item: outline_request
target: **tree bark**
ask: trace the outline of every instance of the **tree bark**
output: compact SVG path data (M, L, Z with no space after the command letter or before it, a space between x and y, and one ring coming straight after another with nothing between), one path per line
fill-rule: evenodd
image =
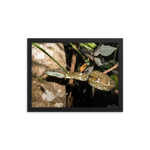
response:
M52 77L48 77L45 73L45 72L48 68L51 69L56 69L60 68L58 64L56 63L49 57L39 49L36 46L32 45L32 107L66 107L66 88L63 79L60 79ZM37 44L44 49L53 57L65 68L66 68L66 60L64 47L62 43L35 43Z

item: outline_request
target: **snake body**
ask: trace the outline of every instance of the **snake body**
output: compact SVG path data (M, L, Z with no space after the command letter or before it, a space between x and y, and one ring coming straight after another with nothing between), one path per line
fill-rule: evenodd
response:
M99 71L93 71L89 74L82 73L78 72L68 72L68 75L64 70L60 69L51 69L44 72L49 76L51 76L59 78L74 79L82 81L87 81L92 87L105 91L109 91L114 90L116 85L114 81L106 74Z

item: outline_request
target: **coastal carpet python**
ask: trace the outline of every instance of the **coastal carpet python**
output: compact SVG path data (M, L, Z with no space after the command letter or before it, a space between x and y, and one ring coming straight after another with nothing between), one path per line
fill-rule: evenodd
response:
M59 78L74 79L82 81L86 81L93 87L104 91L108 91L115 90L115 86L116 86L115 82L106 74L99 71L93 71L89 74L82 73L78 72L68 72L68 75L64 70L60 69L50 69L45 72L48 76L51 76Z

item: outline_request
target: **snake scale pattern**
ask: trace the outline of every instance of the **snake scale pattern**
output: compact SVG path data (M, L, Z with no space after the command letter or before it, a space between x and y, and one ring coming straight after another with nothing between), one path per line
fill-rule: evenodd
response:
M78 72L68 72L68 75L64 70L60 69L50 69L45 72L48 76L50 76L59 78L74 79L82 81L86 81L93 87L103 91L110 91L115 90L115 86L116 86L115 82L106 74L99 71L93 71L89 74L82 73Z

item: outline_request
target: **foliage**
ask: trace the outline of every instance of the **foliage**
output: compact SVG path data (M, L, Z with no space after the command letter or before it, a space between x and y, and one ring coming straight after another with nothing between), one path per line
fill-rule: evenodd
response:
M95 48L97 45L94 43L79 43L81 47L82 47L88 51L90 50L94 50L92 49Z
M117 48L110 46L106 45L102 45L95 51L97 51L97 55L100 54L103 56L108 56L112 54L116 49ZM96 56L96 55L95 54L95 56Z
M117 51L117 48L112 46L101 44L103 45L99 45L95 50L91 50L87 51L83 48L81 51L82 54L86 57L87 57L99 67L106 69L108 69L114 66L115 63L117 63L117 61L111 60L107 61L106 57L110 56L116 49ZM91 68L88 70L92 71ZM114 56L115 58L115 55ZM94 70L94 67L93 68Z
M116 47L109 45L99 44L98 48L97 45L94 43L79 43L79 45L83 47L82 48L80 51L76 48L75 48L78 52L81 55L90 59L90 60L95 63L92 65L90 65L90 61L89 61L87 66L86 64L87 62L83 64L80 68L80 70L84 70L85 73L89 73L93 71L96 63L99 69L98 70L102 71L102 72L106 70L104 69L108 69L112 67L119 62L115 61L116 53L118 46ZM114 70L112 70L111 78L115 81L116 85L116 91L118 88L118 70L116 69ZM114 59L109 60L108 57L112 58ZM113 53L114 53L114 56L110 57ZM88 60L86 59L84 58L84 60ZM96 49L93 48L97 47L96 48Z
M84 61L84 57L83 56L77 48L71 43L70 44L82 57Z
M112 74L110 77L115 81L116 85L115 89L118 90L119 85L118 76Z
M93 47L94 49L97 45L94 43L79 43L79 45L89 52L89 50L93 50ZM85 62L86 62L86 58L85 60L83 56L78 49L71 43L70 44L82 57Z

